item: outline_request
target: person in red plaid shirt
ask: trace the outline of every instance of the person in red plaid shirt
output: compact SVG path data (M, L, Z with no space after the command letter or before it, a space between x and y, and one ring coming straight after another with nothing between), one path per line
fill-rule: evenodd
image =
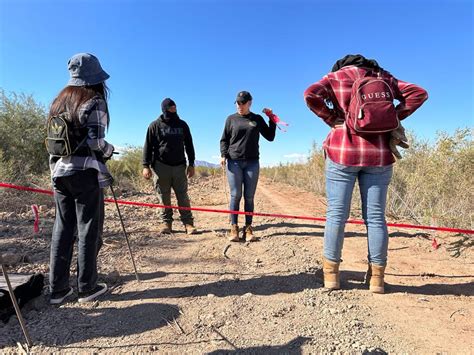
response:
M385 209L388 186L392 176L394 159L390 145L391 133L367 134L361 135L348 128L345 120L352 94L352 86L356 80L367 75L376 74L388 84L393 93L394 98L399 102L395 108L399 121L403 120L419 108L428 97L427 92L419 86L399 80L380 67L376 61L367 59L361 55L347 55L335 63L331 72L305 90L304 97L309 109L331 126L331 130L323 144L326 160L325 174L326 178L327 210L327 220L325 228L323 267L325 288L340 289L339 266L343 244L345 224L349 216L353 188L356 180L358 180L362 203L363 218L367 227L368 241L368 259L369 263L368 276L371 292L384 293L384 272L387 261L388 233L385 217Z

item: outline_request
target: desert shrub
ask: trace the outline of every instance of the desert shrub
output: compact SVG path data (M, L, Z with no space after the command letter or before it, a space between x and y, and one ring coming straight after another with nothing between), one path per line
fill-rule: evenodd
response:
M473 229L474 181L473 167L474 157L474 147L469 129L459 129L452 135L442 132L438 134L434 142L424 141L409 133L411 147L403 152L403 158L395 164L393 180L389 188L387 207L387 215L393 218L407 219L417 223L441 225L445 226ZM272 179L303 188L324 197L324 157L322 151L318 146L314 145L308 162L304 164L281 164L276 167L262 169L262 174ZM351 216L360 218L360 200L356 183Z
M43 174L48 171L48 155L45 148L44 141L46 134L45 124L47 115L46 109L31 97L23 94L18 95L14 93L7 95L4 90L0 89L0 157L1 163L0 174L2 179L7 181L20 183L27 182L32 175Z
M434 143L420 140L411 134L411 147L404 153L404 158L396 164L394 176L389 193L388 213L405 218L410 217L419 222L453 227L468 228L473 228L473 215L474 193L472 187L474 183L473 167L474 157L474 147L469 129L458 129L452 136L444 132L439 133Z
M308 161L305 163L291 163L283 164L281 163L277 166L264 168L261 170L263 175L269 178L273 181L277 181L287 183L291 185L296 186L315 193L315 194L325 196L324 164L324 154L322 148L315 143L314 142Z
M122 188L122 189L138 191L147 190L150 184L151 183L142 177L142 172L143 168L142 163L142 147L128 147L123 153L118 156L114 156L107 164L110 172L114 178L115 184Z
M217 175L222 174L222 172L221 168L216 168L201 166L196 166L195 171L196 176L201 177L213 177Z

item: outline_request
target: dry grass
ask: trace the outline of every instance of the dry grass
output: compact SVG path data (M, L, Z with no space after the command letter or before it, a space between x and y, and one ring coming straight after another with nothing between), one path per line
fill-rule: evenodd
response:
M403 159L396 163L393 180L390 186L387 207L387 215L393 218L409 220L419 223L469 229L473 229L474 181L473 167L474 157L474 147L469 129L459 129L452 135L440 132L434 142L421 141L413 135L410 136L411 147L405 151ZM300 187L319 195L325 196L324 179L324 157L320 148L314 146L311 156L306 164L288 164L275 167L262 169L262 173L269 178ZM360 199L353 198L353 215L360 218ZM354 195L358 195L357 190Z

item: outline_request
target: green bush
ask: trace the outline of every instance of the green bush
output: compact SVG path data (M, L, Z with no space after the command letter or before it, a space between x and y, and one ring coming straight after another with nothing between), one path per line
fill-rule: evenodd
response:
M418 222L446 226L464 228L473 228L473 215L474 195L473 191L474 181L473 167L474 157L474 147L469 129L459 129L452 135L442 132L438 134L435 142L431 143L417 139L414 135L410 135L411 147L406 152L403 159L396 164L394 177L389 192L389 202L387 210L393 215L405 218L410 217Z
M142 157L143 151L141 147L128 147L124 153L117 157L115 157L107 163L110 172L114 178L115 184L124 189L139 191L146 190L149 183L142 176L142 172L143 168L142 163Z
M3 89L0 89L0 158L2 165L0 172L2 179L12 182L24 182L28 180L31 175L43 174L48 171L48 155L45 148L44 141L46 134L46 129L45 124L47 116L46 109L35 101L32 97L22 94L18 95L14 93L7 95Z

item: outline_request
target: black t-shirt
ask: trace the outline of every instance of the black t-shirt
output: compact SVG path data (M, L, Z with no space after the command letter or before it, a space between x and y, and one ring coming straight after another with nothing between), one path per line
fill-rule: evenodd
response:
M162 115L158 119L151 123L148 129L144 146L143 159L143 165L148 167L156 160L168 165L175 166L186 164L185 151L187 155L189 165L194 167L195 153L192 138L189 127L186 122L178 118L167 121L163 120Z
M250 112L248 115L241 115L237 113L229 116L226 121L220 144L221 156L227 158L236 160L259 159L259 138L260 134L269 141L273 141L275 137L276 125L273 121L269 120L268 126L262 116Z

